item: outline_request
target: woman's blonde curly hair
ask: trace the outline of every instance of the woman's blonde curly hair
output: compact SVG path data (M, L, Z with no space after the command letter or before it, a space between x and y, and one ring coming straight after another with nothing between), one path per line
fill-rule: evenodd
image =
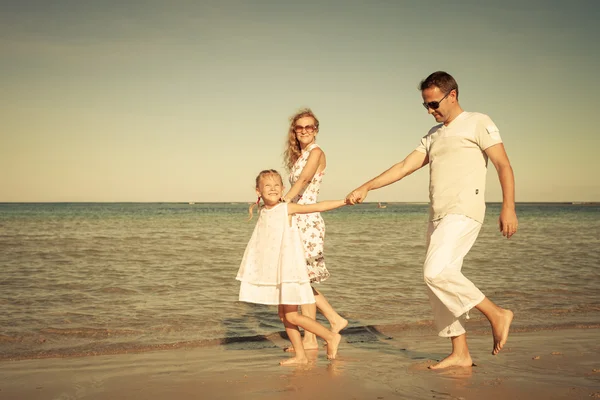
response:
M302 153L299 142L296 137L296 134L294 128L298 119L306 117L310 117L313 118L317 133L319 129L319 121L310 108L302 108L290 118L290 124L288 130L288 135L286 144L286 148L284 152L284 160L285 166L288 171L289 172Z

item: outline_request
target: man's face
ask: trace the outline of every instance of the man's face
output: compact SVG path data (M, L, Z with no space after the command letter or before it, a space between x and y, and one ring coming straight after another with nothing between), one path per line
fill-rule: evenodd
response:
M429 114L433 116L438 123L443 123L448 119L455 100L455 90L448 93L442 92L437 86L433 86L422 91L423 104L427 109Z

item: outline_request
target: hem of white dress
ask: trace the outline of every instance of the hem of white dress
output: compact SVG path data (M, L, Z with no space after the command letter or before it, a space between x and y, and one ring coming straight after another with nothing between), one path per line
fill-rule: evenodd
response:
M309 282L303 283L293 282L295 283L283 283L276 285L257 285L247 282L242 281L240 286L239 299L241 301L269 305L291 305L314 304L315 300L312 288Z
M245 280L245 279L240 277L236 277L236 280L245 283L256 286L276 286L284 284L310 284L311 282L309 279L301 281L282 281L277 283L269 282L257 282L249 280Z
M310 304L314 304L317 302L316 301L305 303L282 303L274 302L268 303L264 302L260 302L249 299L241 299L240 297L239 301L248 303L266 305L296 305L300 306Z

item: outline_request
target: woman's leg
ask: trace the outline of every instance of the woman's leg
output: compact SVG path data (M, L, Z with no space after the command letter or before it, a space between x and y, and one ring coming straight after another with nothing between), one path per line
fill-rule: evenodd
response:
M317 340L316 335L313 333L305 330L304 333L303 345L306 350L313 350L318 349L319 346ZM302 315L313 320L316 320L317 305L314 303L310 304L305 304L301 306Z
M338 333L346 327L348 323L348 321L339 315L327 300L323 294L313 287L313 293L315 297L316 306L325 317L330 323L332 332ZM303 313L304 315L304 308Z

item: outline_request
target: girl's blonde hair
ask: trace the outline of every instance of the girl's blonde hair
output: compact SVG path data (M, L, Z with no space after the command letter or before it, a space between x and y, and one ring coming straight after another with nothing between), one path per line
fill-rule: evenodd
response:
M290 124L288 130L288 135L286 144L286 148L284 152L284 162L287 170L290 171L295 163L301 155L300 143L298 142L294 128L298 119L306 117L310 117L313 118L317 133L319 128L319 121L310 108L302 108L290 118Z
M259 190L260 183L263 178L267 176L277 176L283 185L283 181L281 176L279 172L273 169L267 169L269 170L264 170L260 172L256 178L255 183L255 189ZM254 207L258 207L260 202L260 196L259 196L256 202L251 204L248 211L249 212L249 216L248 221L252 219L253 215L253 211Z

